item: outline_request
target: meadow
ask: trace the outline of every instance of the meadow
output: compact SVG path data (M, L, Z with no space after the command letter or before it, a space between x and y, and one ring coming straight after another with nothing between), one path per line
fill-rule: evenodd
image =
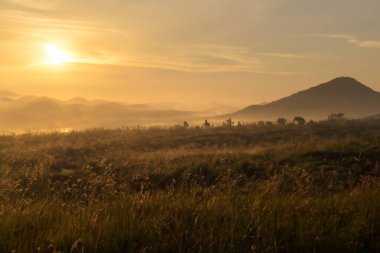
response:
M147 128L92 129L65 133L34 133L0 136L0 253L51 252L279 252L380 252L380 120L340 120L296 125L274 125L252 124L239 126Z

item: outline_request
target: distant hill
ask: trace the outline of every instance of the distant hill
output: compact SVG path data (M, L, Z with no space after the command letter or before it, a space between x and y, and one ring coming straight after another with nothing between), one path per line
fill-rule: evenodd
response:
M50 130L71 129L77 129L101 127L113 127L144 125L175 124L198 116L194 112L162 108L138 104L124 104L115 102L98 100L87 100L79 97L64 101L48 97L28 96L17 96L11 92L1 91L4 96L0 97L0 131L22 132L25 131Z
M3 97L12 98L20 96L19 94L12 92L4 90L0 90L0 97Z
M263 105L252 105L234 113L227 115L223 117L232 117L236 119L255 121L260 120L275 120L280 117L291 119L295 116L301 116L306 118L315 120L326 119L329 114L341 112L345 113L346 117L353 118L359 118L380 113L380 93L373 90L365 85L354 79L349 77L341 77L319 85L267 104Z

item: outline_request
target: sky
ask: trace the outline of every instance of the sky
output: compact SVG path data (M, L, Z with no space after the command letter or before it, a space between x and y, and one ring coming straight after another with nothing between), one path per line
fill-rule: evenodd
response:
M321 0L317 1L297 0L101 0L0 0L0 89L26 94L41 95L64 99L78 96L93 99L115 100L130 103L155 103L166 102L192 105L198 104L215 103L238 106L268 102L340 76L351 76L380 92L380 23L377 16L380 11L380 0Z

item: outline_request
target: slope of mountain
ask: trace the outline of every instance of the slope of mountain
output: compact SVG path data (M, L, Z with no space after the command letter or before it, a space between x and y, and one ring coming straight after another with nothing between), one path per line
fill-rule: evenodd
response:
M249 106L228 116L238 119L247 120L274 120L280 117L286 117L290 119L295 116L301 116L306 118L315 120L326 119L328 114L339 112L345 113L346 117L353 118L359 118L380 113L380 93L375 91L354 79L349 77L341 77L319 85L267 104L263 105L255 105Z

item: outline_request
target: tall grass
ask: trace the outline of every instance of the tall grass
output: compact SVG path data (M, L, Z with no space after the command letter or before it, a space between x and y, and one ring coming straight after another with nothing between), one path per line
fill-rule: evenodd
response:
M380 122L353 121L337 124L324 122L305 126L246 126L231 128L222 127L207 129L200 128L91 130L66 134L32 134L0 137L0 252L380 252Z

